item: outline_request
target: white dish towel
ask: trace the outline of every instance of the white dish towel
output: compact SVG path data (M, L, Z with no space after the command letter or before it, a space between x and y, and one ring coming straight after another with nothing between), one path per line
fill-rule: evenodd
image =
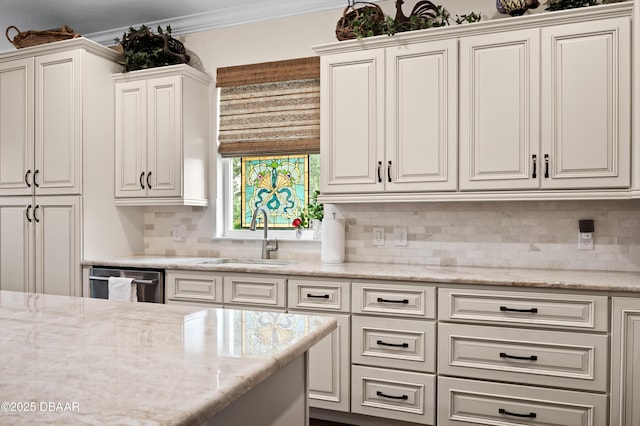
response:
M115 277L109 277L108 284L108 300L119 300L136 302L138 301L137 294L137 284L135 284L133 278Z

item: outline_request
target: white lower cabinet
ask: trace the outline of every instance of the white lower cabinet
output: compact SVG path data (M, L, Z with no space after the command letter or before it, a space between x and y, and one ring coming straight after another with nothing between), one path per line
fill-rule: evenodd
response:
M32 222L26 218L28 213L30 216L32 197L0 197L0 290L32 292L30 284L30 260L32 256L33 240Z
M336 318L339 326L336 330L312 347L309 351L309 407L348 412L350 408L349 375L350 370L349 355L350 334L349 329L349 315L326 314L315 312L299 312L317 316L330 316Z
M640 299L566 290L516 289L486 286L451 286L435 283L380 281L351 281L347 279L171 270L166 273L166 303L248 309L303 313L337 318L338 328L310 349L308 378L310 414L329 420L350 424L413 424L447 426L478 425L523 426L640 426ZM19 221L26 220L25 208L7 198L0 206L0 233L15 236L15 246L0 245L0 282L6 290L6 278L23 253L36 251L16 233ZM39 214L50 220L53 211L41 205ZM65 215L60 213L53 225L62 229Z
M223 299L222 294L223 284L222 286L223 277L218 274L208 272L194 271L167 271L165 277L165 300L167 304L173 304L177 302L191 302L204 303L221 304Z
M41 197L0 197L0 289L72 296L81 296L80 263L80 196L43 196Z
M535 330L516 328L501 328L461 324L440 323L438 328L439 374L460 376L509 382L604 392L607 392L607 384L608 336L544 330Z
M427 425L435 425L435 401L436 391L434 374L429 374L353 365L352 370L352 413L375 416Z
M438 359L438 425L473 425L477 424L585 426L606 425L608 414L608 368L609 354L608 317L608 301L606 296L558 291L527 291L492 289L470 288L439 288Z
M438 426L487 425L505 425L593 426L607 424L607 395L528 386L438 376Z
M238 305L238 309L242 306L250 306L256 308L271 310L286 310L286 278L266 275L248 275L238 274L236 275L225 275L223 278L223 300L225 305Z
M640 298L631 298L613 297L612 302L612 329L611 362L611 426L635 426L640 425L640 367Z
M344 412L350 412L350 345L351 341L349 308L350 302L350 282L342 280L331 280L295 278L288 280L288 302L289 310L311 315L328 316L336 318L338 325L336 330L312 347L309 351L309 407Z
M352 286L352 342L351 346L352 368L352 385L351 409L353 413L435 426L436 324L434 320L436 309L436 287L424 284L397 282L354 282Z
M352 320L352 363L357 364L364 364L373 366L388 367L435 373L435 352L434 347L436 331L435 323L431 321L425 321L371 317L354 316Z

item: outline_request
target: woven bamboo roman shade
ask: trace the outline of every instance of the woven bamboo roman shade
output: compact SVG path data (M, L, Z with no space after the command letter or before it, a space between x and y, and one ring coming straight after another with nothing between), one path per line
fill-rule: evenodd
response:
M320 114L320 75L319 57L305 58L232 67L218 68L216 85L220 88L219 148L218 153L224 157L319 153L320 148L319 138Z

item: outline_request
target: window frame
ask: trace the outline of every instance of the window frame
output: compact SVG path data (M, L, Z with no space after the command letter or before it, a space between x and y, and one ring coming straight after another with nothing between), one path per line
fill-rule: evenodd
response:
M232 192L233 169L231 165L232 158L223 158L218 155L218 193L219 193L216 211L216 228L215 237L218 238L259 240L263 239L263 228L260 220L255 232L248 229L233 229L233 196ZM268 233L269 238L274 239L292 241L321 241L319 240L313 240L313 229L308 228L303 231L303 235L301 239L296 239L296 229L287 229L269 228Z

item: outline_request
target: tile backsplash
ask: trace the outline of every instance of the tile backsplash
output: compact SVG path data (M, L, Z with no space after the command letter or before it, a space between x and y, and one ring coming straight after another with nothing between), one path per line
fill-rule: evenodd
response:
M346 219L346 261L451 266L481 266L592 270L607 270L640 272L640 200L623 200L619 201L547 201L418 203L358 204L340 205L339 209ZM259 242L233 239L212 239L214 216L213 208L185 207L148 207L145 213L145 254L210 257L251 257L260 255ZM282 258L313 260L320 260L320 244L312 241L281 241L276 256ZM595 246L593 251L577 249L579 219L593 219L595 223ZM408 229L408 246L395 246L393 230L397 225ZM373 227L385 228L385 245L373 246ZM181 241L173 241L174 229L181 234Z

